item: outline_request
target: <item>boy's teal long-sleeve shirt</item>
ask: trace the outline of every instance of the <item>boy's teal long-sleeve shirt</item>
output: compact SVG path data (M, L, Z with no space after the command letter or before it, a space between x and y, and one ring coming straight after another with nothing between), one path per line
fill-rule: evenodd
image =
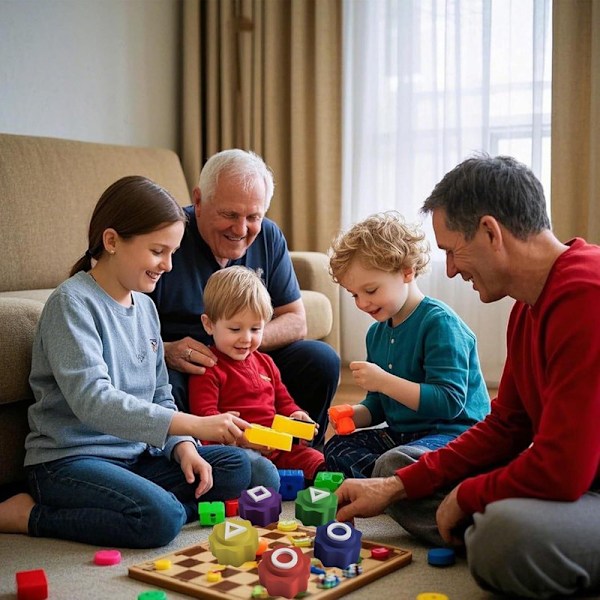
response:
M439 300L425 297L410 316L396 327L392 327L389 322L372 324L367 334L367 361L376 364L387 372L410 381L420 384L420 401L418 410L414 411L386 395L376 392L369 392L361 404L366 405L372 416L371 426L386 422L391 429L397 432L435 431L445 434L460 434L488 414L490 406L489 395L481 372L475 335L452 309Z

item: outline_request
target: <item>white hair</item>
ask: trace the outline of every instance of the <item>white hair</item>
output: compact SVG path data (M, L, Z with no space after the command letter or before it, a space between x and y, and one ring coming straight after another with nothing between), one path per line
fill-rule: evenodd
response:
M265 189L264 208L266 213L270 205L274 190L273 174L261 157L253 152L239 149L228 149L217 153L210 157L201 170L199 181L199 186L201 193L202 201L210 201L214 196L221 174L226 173L239 181L245 190L251 188L257 179L262 179Z

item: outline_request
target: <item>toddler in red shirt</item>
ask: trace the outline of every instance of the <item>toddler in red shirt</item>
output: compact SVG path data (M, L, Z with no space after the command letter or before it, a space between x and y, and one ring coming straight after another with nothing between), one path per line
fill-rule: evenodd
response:
M218 361L202 375L194 375L189 378L189 395L190 413L201 416L232 412L252 423L270 427L276 414L312 423L310 416L296 404L282 382L279 370L270 356L257 350L262 342L265 324L272 318L273 310L269 294L259 275L250 269L240 266L231 266L215 272L209 279L203 293L205 312L201 317L204 328L213 339L212 350ZM318 471L326 470L323 453L303 443L294 443L290 451L273 450L252 444L244 438L236 443L245 448L251 460L252 470L251 487L261 485L279 490L279 469L301 469L308 484L312 483Z

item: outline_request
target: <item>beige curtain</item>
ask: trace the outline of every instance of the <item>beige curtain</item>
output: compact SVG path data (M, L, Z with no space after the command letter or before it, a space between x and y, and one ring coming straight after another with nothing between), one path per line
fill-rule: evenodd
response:
M594 243L600 243L600 0L554 0L553 7L552 131L552 174L551 178L552 194L552 215L553 227L558 237L565 241L575 236L581 236Z
M340 226L341 202L341 80L342 56L341 33L341 0L184 0L182 32L183 38L181 159L190 188L196 185L201 164L213 153L231 146L257 151L273 170L276 184L275 195L268 215L281 226L292 250L326 250L333 235Z

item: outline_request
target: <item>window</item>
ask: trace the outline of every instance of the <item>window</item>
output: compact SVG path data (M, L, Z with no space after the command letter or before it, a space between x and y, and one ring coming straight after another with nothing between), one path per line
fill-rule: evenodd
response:
M551 0L344 0L344 203L342 213L344 227L378 211L396 209L411 221L419 220L421 204L444 174L475 151L511 155L530 166L541 180L549 200L550 184ZM479 336L484 372L494 383L504 362L503 338L509 302L483 307L469 285L444 277L443 255L434 250L432 272L421 284L424 292L444 300L459 312ZM350 359L364 357L364 339L362 330L344 342L343 356ZM343 312L356 321L357 309L344 301ZM493 338L492 356L482 356L486 338ZM434 249L435 241L429 223L424 226Z

